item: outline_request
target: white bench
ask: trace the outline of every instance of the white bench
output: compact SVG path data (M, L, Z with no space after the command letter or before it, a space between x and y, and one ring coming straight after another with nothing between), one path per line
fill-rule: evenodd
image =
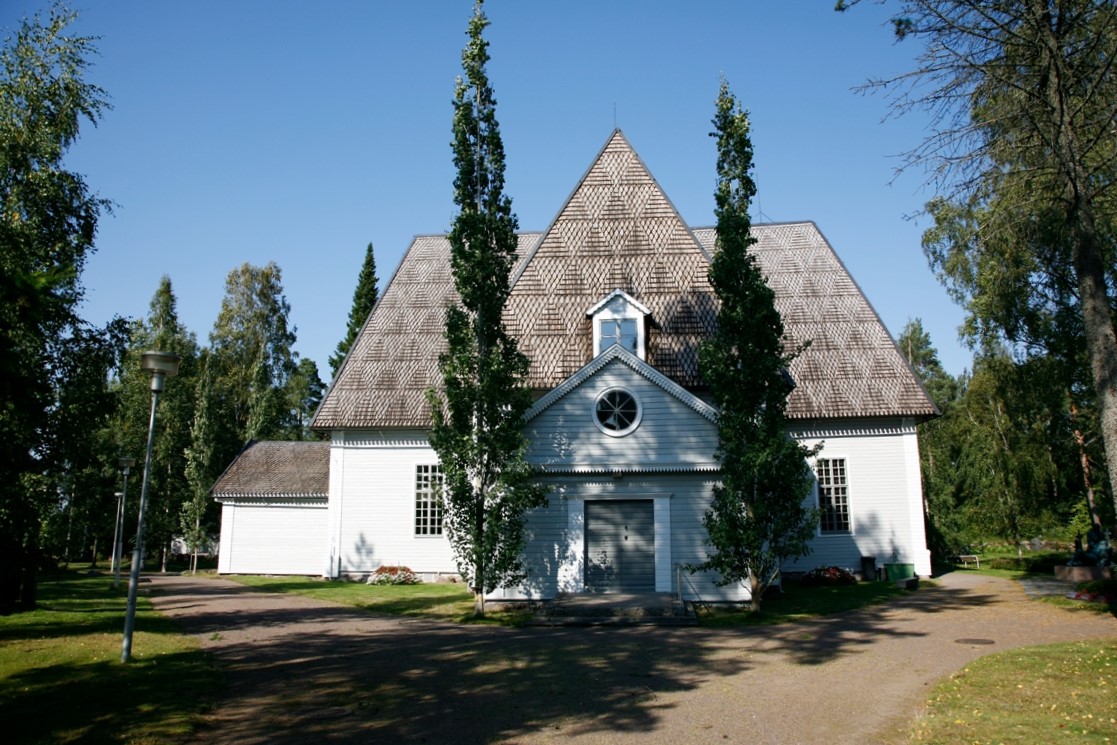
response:
M976 555L961 555L957 558L964 568L972 564L977 568L980 569L980 558Z

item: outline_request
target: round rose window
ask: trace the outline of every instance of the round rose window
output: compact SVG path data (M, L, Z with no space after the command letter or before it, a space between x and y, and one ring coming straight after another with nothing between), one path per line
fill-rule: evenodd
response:
M606 434L613 436L619 436L627 434L635 429L640 424L641 410L638 402L632 394L624 389L615 388L603 392L597 399L595 407L595 424Z

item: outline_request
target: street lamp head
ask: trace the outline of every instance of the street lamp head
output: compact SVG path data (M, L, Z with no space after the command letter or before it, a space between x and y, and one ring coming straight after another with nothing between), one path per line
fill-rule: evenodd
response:
M130 468L134 466L136 462L135 458L129 457L119 457L118 460L118 465L124 470L126 474L129 472Z
M123 492L115 492L114 495L117 499L121 499L124 495Z
M141 354L141 368L152 374L151 390L156 393L162 392L166 379L176 376L179 370L180 358L177 354L157 351L147 351Z

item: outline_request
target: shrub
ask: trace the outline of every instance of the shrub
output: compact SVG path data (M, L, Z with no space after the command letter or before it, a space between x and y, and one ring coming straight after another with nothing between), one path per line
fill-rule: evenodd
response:
M815 568L803 574L799 581L800 585L805 587L822 586L852 585L857 584L857 579L852 573L845 569L835 566L825 566Z
M1012 557L995 557L988 560L988 567L996 569L1044 574L1054 574L1054 566L1065 565L1069 557L1063 552L1049 552L1020 558Z
M382 565L369 576L366 582L371 585L412 585L421 583L419 577L408 567L400 565Z

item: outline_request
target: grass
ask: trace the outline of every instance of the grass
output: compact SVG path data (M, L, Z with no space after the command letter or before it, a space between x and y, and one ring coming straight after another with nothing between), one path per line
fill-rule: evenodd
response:
M473 622L473 595L465 585L458 583L423 583L411 585L368 585L364 583L299 577L282 577L241 575L227 578L265 591L297 594L338 603L382 614L460 622ZM524 621L527 614L523 611L487 611L485 623L516 625Z
M178 741L197 726L202 712L212 703L221 685L221 677L196 642L181 635L174 623L154 612L146 598L138 598L132 661L125 666L120 658L127 589L126 581L113 591L110 577L66 572L43 578L39 588L39 608L0 618L0 729L6 742L33 743L165 743Z
M961 743L1026 744L1057 741L1061 743L1097 743L1117 741L1117 711L1112 700L1117 687L1117 639L1031 647L987 656L979 659L937 686L933 691L925 714L916 721L910 734L910 741L930 745Z
M853 585L822 587L803 587L794 582L785 582L783 594L763 600L760 612L752 613L747 607L725 606L713 606L710 613L701 616L700 625L716 628L749 625L772 625L837 613L886 602L905 593L892 582L866 582Z

